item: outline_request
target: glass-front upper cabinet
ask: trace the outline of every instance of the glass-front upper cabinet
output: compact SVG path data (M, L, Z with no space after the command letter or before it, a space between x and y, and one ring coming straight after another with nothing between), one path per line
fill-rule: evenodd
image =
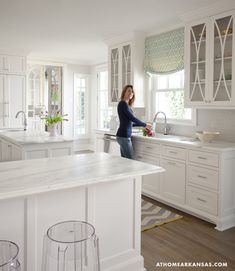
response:
M131 45L129 44L122 46L122 89L125 85L130 84L131 84Z
M112 50L111 48L110 59L110 98L110 103L117 103L119 98L119 48L113 48Z
M234 19L232 14L225 16L217 16L213 18L213 42L214 46L213 59L213 89L212 102L223 105L224 104L234 104L234 93L232 92L233 78L234 68L233 70L234 55L233 57L234 39Z
M109 105L116 105L119 101L121 93L122 90L124 86L128 84L132 84L132 49L131 42L126 42L128 43L122 43L117 46L113 47L111 47L109 55Z
M186 26L185 47L185 65L186 75L185 84L186 88L185 93L185 106L196 107L212 107L216 108L229 107L235 107L235 94L233 78L234 78L234 53L235 49L234 44L234 11L217 15Z
M208 40L207 35L208 37L207 24L205 23L199 23L201 24L191 26L190 29L190 71L189 78L190 76L189 93L189 97L190 101L195 102L204 102L206 99L206 90L207 84L206 79L207 75L206 68L208 64L206 59L207 55Z

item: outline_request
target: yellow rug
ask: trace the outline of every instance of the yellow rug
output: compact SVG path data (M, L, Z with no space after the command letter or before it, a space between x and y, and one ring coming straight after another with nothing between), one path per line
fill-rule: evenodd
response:
M143 199L142 198L142 202L141 227L141 231L145 231L155 227L158 226L171 222L175 221L184 217L173 212L153 204Z

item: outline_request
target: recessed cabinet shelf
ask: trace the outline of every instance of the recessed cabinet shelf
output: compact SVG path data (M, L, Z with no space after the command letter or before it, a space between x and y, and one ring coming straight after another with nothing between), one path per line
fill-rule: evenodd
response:
M203 40L199 40L191 42L191 44L195 44L202 43L202 44L206 42L206 39L201 39Z
M207 62L205 60L201 60L197 62L197 61L190 62L192 63L190 64L205 64Z

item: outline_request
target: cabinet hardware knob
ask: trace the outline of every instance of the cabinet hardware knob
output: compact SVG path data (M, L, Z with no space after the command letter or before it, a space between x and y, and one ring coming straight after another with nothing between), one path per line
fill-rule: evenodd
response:
M177 163L173 162L168 161L168 164L173 165L177 165L175 164Z

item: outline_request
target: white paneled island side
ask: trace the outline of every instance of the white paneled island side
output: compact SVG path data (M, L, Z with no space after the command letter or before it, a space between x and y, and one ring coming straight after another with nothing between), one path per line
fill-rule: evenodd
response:
M86 221L94 225L100 240L101 271L115 270L126 271L144 271L143 258L140 253L141 215L141 180L143 175L163 172L165 170L160 167L103 153L94 154L87 154L48 158L0 163L0 213L1 217L0 230L0 239L10 240L17 243L20 248L20 260L24 271L41 271L43 237L50 226L61 221L70 220L77 220Z
M32 159L52 157L58 156L69 155L73 154L73 139L65 137L62 135L55 137L50 137L49 133L45 132L41 133L37 133L29 131L2 131L0 134L0 161L4 162L7 161L14 161L19 160Z

